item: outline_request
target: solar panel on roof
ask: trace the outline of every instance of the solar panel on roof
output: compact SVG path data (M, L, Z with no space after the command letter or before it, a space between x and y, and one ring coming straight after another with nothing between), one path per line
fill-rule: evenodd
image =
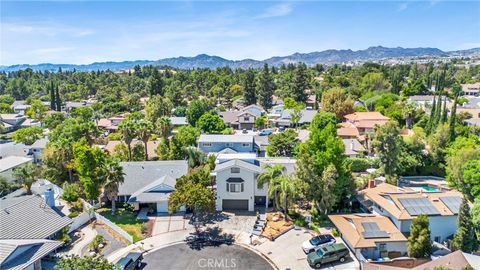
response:
M380 229L377 223L375 222L362 222L362 225L365 231L363 233L362 231L362 235L365 239L374 238L388 238L389 236L389 234L385 231L380 230Z
M461 205L462 198L458 196L452 196L450 197L439 197L439 198L449 209L452 213L457 214L459 213L460 203Z
M411 216L415 216L423 214L428 215L437 215L441 214L439 212L427 198L399 198L400 203L401 203L406 210Z

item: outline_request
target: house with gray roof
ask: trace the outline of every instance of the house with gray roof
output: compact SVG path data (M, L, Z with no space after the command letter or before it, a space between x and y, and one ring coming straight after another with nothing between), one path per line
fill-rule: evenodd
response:
M365 149L361 143L356 139L342 139L342 141L345 147L345 155L349 157L356 157L365 152Z
M0 199L0 239L51 239L55 237L57 233L72 223L71 219L60 212L54 205L50 205L40 195L27 195L18 197L5 197Z
M168 199L170 195L175 189L176 180L182 176L186 175L188 171L188 164L186 160L171 160L167 161L152 161L130 162L122 162L120 163L123 168L124 175L124 183L119 186L118 199L119 202L127 202L133 204L136 210L140 210L143 207L154 207L158 213L168 212ZM180 211L185 210L180 208Z
M41 264L41 259L63 245L62 242L44 239L9 239L5 240L0 240L0 269L11 270L21 270L25 269L34 270L38 270L42 269Z
M254 135L211 135L201 134L199 138L198 147L202 152L207 153L217 153L222 151L226 149L230 149L238 153L251 153L255 152L254 145Z
M281 117L277 119L272 119L272 123L279 127L293 127L294 123L292 121L292 115L294 111L293 109L286 109L281 113ZM300 113L300 118L298 122L298 125L309 125L312 121L314 117L318 112L317 110L306 109L302 109Z
M264 114L265 110L261 107L257 105L252 104L237 111L228 111L218 112L218 114L223 120L226 125L234 129L238 129L242 130L244 129L251 130L255 127L255 123L256 119Z
M13 177L13 173L16 168L31 162L33 161L33 159L29 157L19 156L8 156L0 159L0 176L4 177L8 181L12 182L12 181L16 180L14 176Z

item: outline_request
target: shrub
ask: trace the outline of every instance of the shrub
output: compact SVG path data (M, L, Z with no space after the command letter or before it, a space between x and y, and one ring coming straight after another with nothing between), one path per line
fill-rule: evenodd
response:
M345 161L350 165L352 172L363 172L370 167L370 162L365 158L349 158Z
M96 250L94 251L98 252L100 243L101 244L103 244L104 240L104 237L101 235L96 235L95 237L89 245L89 248L92 250Z
M62 197L64 200L70 203L74 202L78 200L80 196L80 187L75 183L71 184L65 184L63 188L64 188L64 191Z
M80 212L83 211L83 204L82 200L78 199L78 200L74 202L72 206L73 206L73 208Z
M78 216L79 214L79 212L75 211L73 211L69 213L68 216L70 218L74 218Z
M334 237L338 237L339 235L339 233L337 229L333 228L331 232L332 232L332 234Z

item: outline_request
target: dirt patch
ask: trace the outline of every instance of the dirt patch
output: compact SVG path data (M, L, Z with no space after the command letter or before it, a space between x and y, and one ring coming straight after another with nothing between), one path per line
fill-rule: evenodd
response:
M279 236L283 234L291 229L293 225L293 222L285 220L285 218L283 214L279 212L275 213L268 213L267 216L267 220L265 228L262 233L261 236L265 237L273 241L275 239Z

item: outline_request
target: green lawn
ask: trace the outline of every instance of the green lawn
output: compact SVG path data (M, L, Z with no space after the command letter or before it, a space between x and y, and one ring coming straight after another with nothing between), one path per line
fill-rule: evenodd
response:
M143 222L136 219L137 215L135 212L130 211L123 208L117 208L115 215L112 215L111 208L101 208L96 211L120 227L133 237L134 242L136 242L143 239L142 230Z

